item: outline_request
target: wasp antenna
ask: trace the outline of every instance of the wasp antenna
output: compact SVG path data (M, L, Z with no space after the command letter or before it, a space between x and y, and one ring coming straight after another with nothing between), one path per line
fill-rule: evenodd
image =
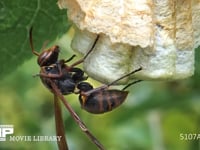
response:
M31 27L29 31L29 39L32 52L34 54L37 56L39 56L39 53L34 50L32 37L32 33L33 27Z

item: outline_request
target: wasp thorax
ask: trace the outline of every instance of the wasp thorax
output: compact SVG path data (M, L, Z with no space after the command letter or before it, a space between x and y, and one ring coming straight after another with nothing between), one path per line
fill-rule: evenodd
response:
M90 47L95 35L101 33L100 39L93 51L84 63L85 71L93 78L102 82L109 82L137 68L141 67L144 69L133 76L145 80L173 80L187 78L194 74L194 50L200 43L200 4L199 0L189 0L185 1L179 0L169 0L155 1L151 0L135 1L125 0L120 2L116 1L102 1L96 0L84 2L86 0L59 0L59 4L60 8L67 8L69 18L74 22L77 27L75 35L72 44L72 48L84 54Z
M43 51L38 57L38 64L41 66L48 66L57 62L59 53L59 46L55 45L57 46L54 46L48 49Z

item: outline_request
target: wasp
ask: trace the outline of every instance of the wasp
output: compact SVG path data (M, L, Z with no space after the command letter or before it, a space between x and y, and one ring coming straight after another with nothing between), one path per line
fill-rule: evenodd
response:
M67 95L72 93L79 94L79 101L82 108L90 113L97 114L105 113L111 111L116 108L120 106L125 100L128 94L128 91L125 91L128 87L142 80L137 80L130 83L121 90L115 89L109 89L109 87L115 84L119 81L143 69L141 67L115 80L109 84L104 85L97 88L93 88L91 84L85 81L88 77L84 75L84 71L79 68L75 67L83 62L91 52L94 48L99 37L98 35L91 48L85 56L71 65L66 64L71 61L76 55L71 56L70 58L66 60L62 59L58 60L59 52L59 48L57 45L45 50L39 54L39 53L34 50L32 39L32 27L30 30L30 42L32 53L39 57L37 61L41 69L39 74L37 74L41 79L42 83L54 94L54 98L55 116L57 117L56 122L57 134L63 135L64 131L64 125L60 125L60 122L64 122L62 120L61 112L58 101L59 97L71 115L76 122L79 126L86 134L90 138L92 142L96 144L99 149L104 150L104 146L97 140L87 128L86 126L79 117L74 111L71 107L66 100L63 95ZM59 149L63 149L67 149L66 138L62 143L58 143ZM63 128L61 132L60 128ZM63 144L65 147L63 148Z
M75 56L76 55L71 56L69 59L65 60L61 59L62 60L58 60L59 52L60 52L59 47L58 45L53 46L50 48L41 52L40 54L36 51L34 50L32 36L32 29L31 27L29 34L32 53L38 56L37 62L41 69L39 74L37 74L41 79L43 83L46 87L52 91L51 88L50 84L48 80L49 78L54 79L54 82L56 82L57 87L63 87L60 90L63 95L66 95L72 93L75 89L75 85L79 82L87 79L88 78L84 76L84 71L79 68L73 67L83 62L83 60L88 56L86 55L84 59L79 60L73 64L69 66L66 63L72 60ZM88 55L90 52L89 50ZM95 43L97 41L96 39Z
M65 94L65 88L68 92L70 88L72 93L79 94L79 101L81 105L82 108L90 113L96 114L100 114L108 112L120 106L125 100L128 94L128 91L125 91L128 87L136 83L142 81L140 80L136 80L132 82L125 86L122 90L114 89L109 89L109 87L113 85L119 81L143 69L141 67L115 80L109 84L104 85L97 88L93 88L93 87L90 83L86 82L81 82L86 79L85 78L81 78L78 83L76 82L71 78L69 78L69 73L64 69L60 70L62 71L62 76L63 77L59 78L57 86L59 87L60 91L64 96ZM51 78L53 76L59 74L59 68L63 68L61 66L63 65L63 61L58 63L57 63L50 66L46 66L43 68L46 76ZM76 92L75 93L75 86L76 84L76 88L80 91ZM57 82L57 80L55 80L55 85Z
M59 51L59 46L55 45L50 48L39 53L34 49L32 36L32 32L33 28L31 27L29 31L29 40L32 53L38 57L37 62L40 67L40 73L35 76L40 76L42 82L54 95L54 100L55 118L56 132L57 136L61 136L61 140L57 142L59 150L68 150L67 140L66 142L64 127L60 104L58 98L60 98L72 117L82 130L99 149L104 150L105 150L104 146L99 142L95 136L91 133L83 122L68 103L64 97L63 95L66 95L74 92L75 88L78 83L87 79L87 78L88 77L84 76L84 71L79 68L74 67L76 66L83 62L86 57L87 57L94 47L98 39L98 35L92 46L91 50L89 50L87 54L81 59L69 66L66 63L72 60L75 56L76 55L74 55L67 60L62 59L58 61L58 58L60 50Z

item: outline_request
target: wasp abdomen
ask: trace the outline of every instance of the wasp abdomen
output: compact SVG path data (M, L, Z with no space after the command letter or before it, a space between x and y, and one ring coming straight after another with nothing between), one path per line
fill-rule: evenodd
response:
M88 96L85 96L83 95L79 97L82 108L91 113L98 114L104 113L112 110L122 104L125 100L128 94L128 91L123 91L112 89L114 90L106 90L98 91L93 93Z

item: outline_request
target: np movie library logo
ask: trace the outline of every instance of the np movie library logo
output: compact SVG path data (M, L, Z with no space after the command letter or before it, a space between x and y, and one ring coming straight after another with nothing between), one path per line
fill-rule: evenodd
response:
M0 141L6 141L6 136L14 133L14 126L12 125L0 125Z

